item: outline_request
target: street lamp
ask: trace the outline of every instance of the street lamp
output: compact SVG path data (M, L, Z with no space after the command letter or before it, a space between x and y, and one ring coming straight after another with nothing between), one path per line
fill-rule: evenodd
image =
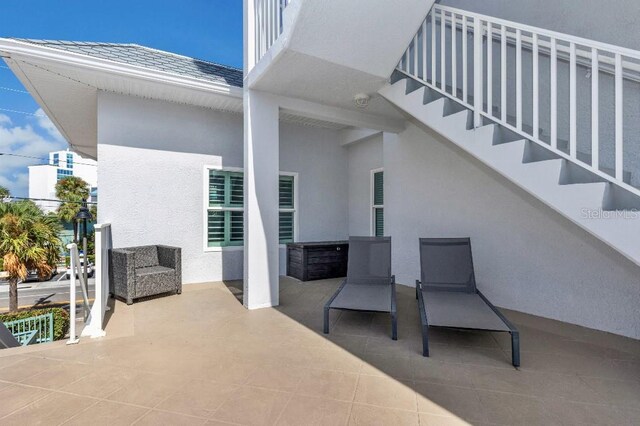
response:
M81 207L75 217L76 222L78 227L78 233L82 233L80 235L82 239L84 260L83 271L82 270L85 285L87 285L88 274L87 273L88 262L87 243L87 234L88 236L87 222L93 220L93 217L88 209L86 200L84 200Z

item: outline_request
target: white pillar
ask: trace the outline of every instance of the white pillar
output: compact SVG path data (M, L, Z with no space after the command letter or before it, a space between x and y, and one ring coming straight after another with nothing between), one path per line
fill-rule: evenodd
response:
M275 306L279 303L279 142L278 104L267 94L245 88L244 97L244 306L251 309Z

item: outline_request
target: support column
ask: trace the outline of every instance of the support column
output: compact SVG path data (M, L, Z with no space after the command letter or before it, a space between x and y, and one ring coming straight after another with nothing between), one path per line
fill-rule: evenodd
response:
M279 305L279 124L278 120L279 112L278 104L267 94L245 88L244 97L244 297L243 304L249 309L254 309Z

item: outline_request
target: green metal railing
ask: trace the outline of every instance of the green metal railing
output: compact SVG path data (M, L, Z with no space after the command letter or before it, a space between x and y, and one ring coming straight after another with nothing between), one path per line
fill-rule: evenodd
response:
M6 322L3 323L22 345L25 340L32 340L34 334L36 334L35 343L41 343L52 342L54 337L53 328L53 316L52 312L47 314Z

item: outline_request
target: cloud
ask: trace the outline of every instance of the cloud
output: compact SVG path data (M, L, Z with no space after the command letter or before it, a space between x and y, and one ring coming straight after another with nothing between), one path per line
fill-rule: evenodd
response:
M28 170L26 166L46 163L50 152L67 148L67 143L47 117L35 117L33 124L29 123L22 125L14 125L12 120L3 113L0 117L0 152L18 155L23 157L0 155L0 184L9 188L14 196L28 196ZM39 108L36 114L43 114Z
M41 108L38 108L35 113L37 124L39 127L46 131L49 136L53 139L57 141L66 142L62 135L60 134L58 130Z
M28 194L28 173L24 172L19 172L6 177L3 172L0 176L0 185L9 189L12 195L17 196L22 196Z

